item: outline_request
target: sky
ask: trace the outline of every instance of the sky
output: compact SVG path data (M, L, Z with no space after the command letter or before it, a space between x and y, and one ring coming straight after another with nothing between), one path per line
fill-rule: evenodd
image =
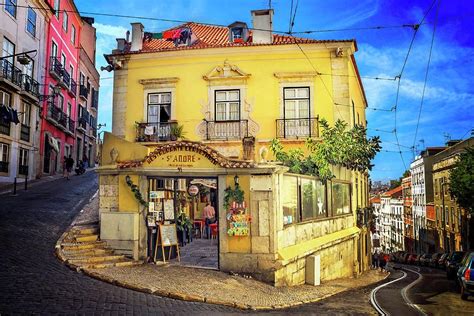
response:
M442 1L435 4L418 30L401 78L397 102L398 81L362 79L368 102L367 116L369 136L381 136L383 150L374 158L371 176L373 181L399 178L414 159L412 148L416 148L415 153L429 146L441 146L449 139L469 138L474 127L474 88L472 77L474 70L474 33L470 22L474 19L474 10L468 1ZM394 78L400 74L414 33L412 27L371 29L362 29L377 26L396 26L419 23L434 0L414 0L384 1L380 0L334 1L294 0L298 5L293 32L312 30L347 30L305 34L304 37L319 39L356 39L358 47L355 57L362 77ZM115 37L124 37L132 22L143 22L146 31L158 32L180 23L143 20L137 17L146 17L181 20L227 25L235 21L244 21L251 27L250 10L268 8L268 0L213 0L137 1L123 0L105 1L75 0L81 15L94 17L97 31L97 68L107 65L102 55L110 52L116 45ZM113 74L102 70L99 103L99 123L106 124L105 130L111 130ZM291 4L291 0L273 0L274 18L274 30L288 31ZM90 13L107 13L133 16L137 18L122 18L98 16ZM369 109L392 109L397 103L397 111L381 111ZM426 75L430 50L431 56L429 71ZM397 137L401 148L401 155L397 143ZM308 62L308 71L312 69Z

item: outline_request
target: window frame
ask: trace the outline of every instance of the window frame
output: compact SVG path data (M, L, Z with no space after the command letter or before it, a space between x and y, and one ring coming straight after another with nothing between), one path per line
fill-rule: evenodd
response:
M218 89L214 90L214 121L217 122L238 122L242 120L241 105L241 89ZM238 102L238 119L230 119L218 120L217 117L217 104L220 103L225 103L226 105L225 111L226 115L226 117L228 112L230 117L230 103L236 103L234 102ZM238 100L230 100L226 98L226 100L224 101L217 101L217 93L222 92L226 92L226 96L227 98L227 93L231 92L235 92L236 90L238 93Z
M350 181L338 180L331 180L331 215L332 217L343 216L349 215L353 213L352 204L352 186ZM337 212L336 208L334 204L334 195L335 197L334 190L334 185L338 185L336 184L345 185L348 187L348 200L349 212L345 213L344 212L339 214L335 212Z
M15 55L16 47L15 43L11 41L5 36L3 36L2 49L2 57L13 55ZM10 57L4 59L8 61L12 64L13 66L14 64L15 59L14 56L12 56ZM7 43L11 45L9 46L13 48L13 51L11 52L8 51L8 47L6 51L5 49L5 44ZM4 55L5 54L7 55Z
M76 42L76 29L74 25L72 23L71 26L71 41L74 45Z
M57 43L53 40L51 42L51 50L50 54L52 58L53 57L57 59L58 55L58 47Z
M26 16L27 21L26 22L26 28L27 32L31 34L34 37L36 37L36 30L37 14L32 7L28 6L28 8ZM34 15L34 21L31 21L30 18L30 13L33 13ZM32 30L31 32L29 28L30 24L32 26Z
M20 173L20 168L23 167L27 167L29 172L29 150L25 148L21 147L19 149L19 155L18 160L19 158L18 164L19 168L19 175ZM28 172L27 173L28 175Z
M151 92L147 94L147 104L146 119L147 123L151 123L155 124L162 123L167 123L164 121L162 122L160 112L161 114L161 107L169 106L170 111L168 123L172 118L172 107L173 95L172 91L162 91L160 92ZM156 103L150 102L150 98L152 95L166 95L164 94L169 94L169 103L165 102L158 102ZM150 121L150 116L149 112L150 106L154 106L159 108L158 111L158 121ZM160 96L160 101L162 97Z
M293 119L295 120L300 119L310 119L311 117L311 87L309 86L285 86L287 87L283 87L283 119ZM308 102L308 117L300 117L299 114L300 110L298 102L298 113L297 117L293 118L287 118L286 115L286 101L292 101L290 100L296 101L303 100L307 100ZM308 97L306 98L300 98L296 97L292 98L286 98L286 90L291 90L294 89L307 89L308 91Z
M10 150L10 144L2 142L0 142L0 162L6 163L7 165L6 172L0 171L0 173L7 173L9 172L9 168ZM5 159L4 161L4 156L6 157ZM5 149L6 147L6 151Z
M22 113L21 117L20 122L22 125L30 127L31 123L31 111L32 107L31 104L23 101L21 104L22 109Z
M16 0L5 0L4 7L4 9L9 15L15 19L16 19L17 15L17 9L18 1ZM10 11L10 9L11 7L13 12Z
M68 23L69 23L67 11L63 11L63 16L62 27L66 34L68 31Z
M57 19L59 19L60 9L60 0L54 0L53 7L54 5L55 14L53 15L55 15Z

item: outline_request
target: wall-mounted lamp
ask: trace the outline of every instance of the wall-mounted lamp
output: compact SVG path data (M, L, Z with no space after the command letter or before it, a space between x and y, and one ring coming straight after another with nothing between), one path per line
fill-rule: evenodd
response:
M53 87L52 95L40 95L39 98L41 101L44 100L51 98L55 99L54 98L59 95L62 90L62 87L58 84Z
M236 187L239 186L239 179L238 175L235 175L234 179L234 183Z

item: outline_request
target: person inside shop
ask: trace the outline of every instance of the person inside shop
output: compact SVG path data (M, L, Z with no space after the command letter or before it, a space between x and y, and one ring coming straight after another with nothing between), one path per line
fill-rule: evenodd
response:
M215 223L216 221L215 214L215 210L213 206L208 202L204 208L203 210L203 214L205 221L206 235L209 240L210 237L210 224Z

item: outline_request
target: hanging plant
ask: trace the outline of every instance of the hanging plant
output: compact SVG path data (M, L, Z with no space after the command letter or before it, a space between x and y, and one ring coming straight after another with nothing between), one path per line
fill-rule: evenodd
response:
M134 184L130 177L130 176L127 175L125 178L127 184L130 188L136 199L142 206L148 207L148 202L144 200L142 195L138 188L138 186Z
M233 190L231 186L227 187L224 191L224 209L228 209L232 202L234 201L238 203L242 203L244 200L244 193L237 184Z

